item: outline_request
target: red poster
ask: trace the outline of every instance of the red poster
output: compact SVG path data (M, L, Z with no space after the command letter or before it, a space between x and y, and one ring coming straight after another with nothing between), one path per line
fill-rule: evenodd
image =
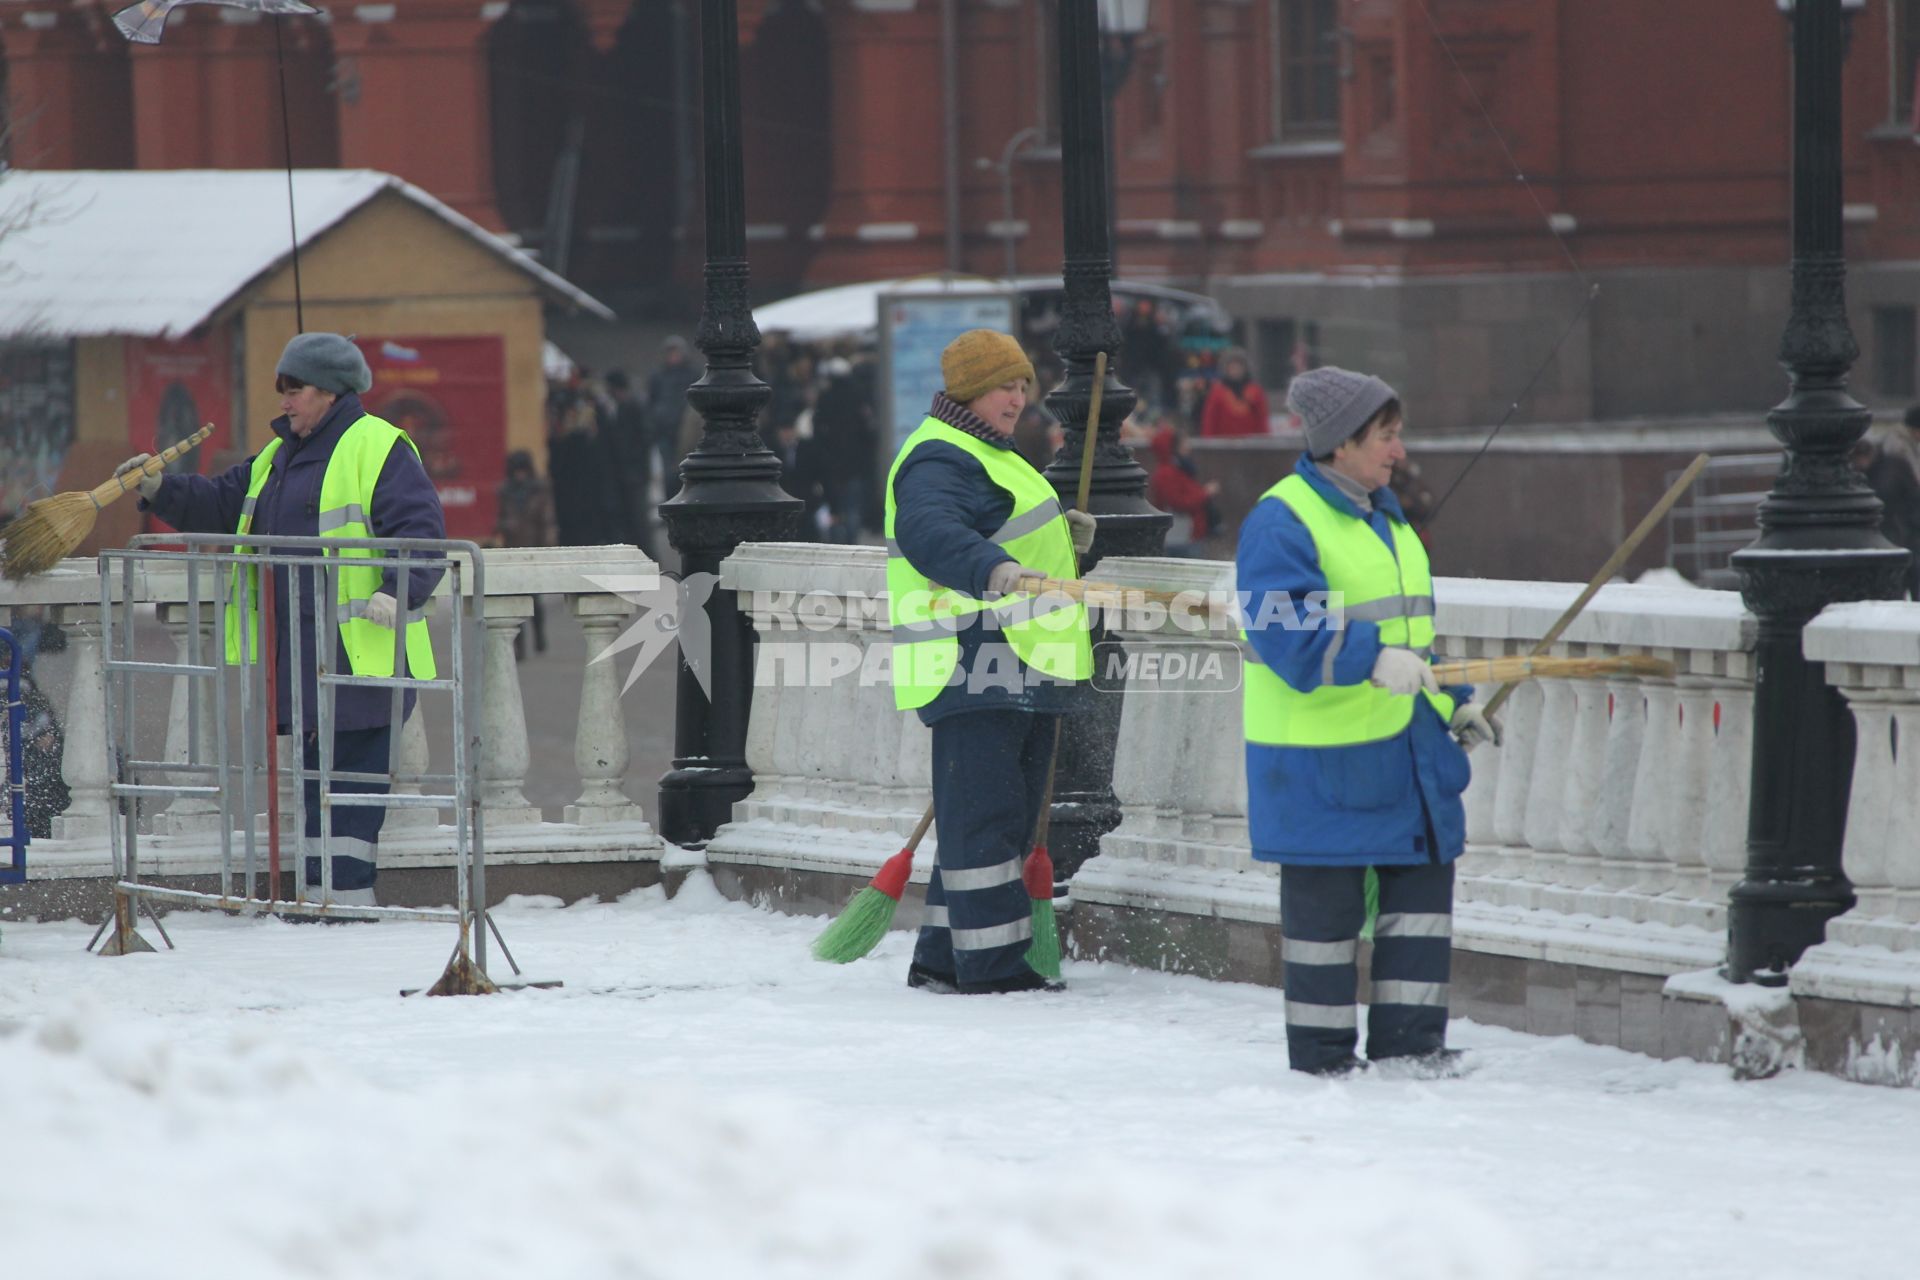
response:
M215 429L207 441L168 468L171 474L207 474L215 471L233 439L234 384L229 345L223 331L203 338L172 341L135 338L124 339L130 442L130 452L159 452L186 438L209 422Z
M363 399L368 411L399 426L413 439L444 506L449 537L480 539L494 531L497 487L504 478L506 427L506 391L503 341L500 337L388 338L356 337L373 373L373 388Z

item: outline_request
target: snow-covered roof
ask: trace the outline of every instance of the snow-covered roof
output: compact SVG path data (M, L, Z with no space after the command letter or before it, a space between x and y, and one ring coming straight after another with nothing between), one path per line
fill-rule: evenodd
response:
M33 171L0 172L0 230L0 285L0 338L34 335L61 337L124 335L176 338L190 333L244 289L291 258L287 174L280 170ZM297 170L293 176L293 202L303 249L310 246L354 212L387 191L404 197L532 277L560 302L611 320L607 307L516 248L418 187L390 174L367 170Z

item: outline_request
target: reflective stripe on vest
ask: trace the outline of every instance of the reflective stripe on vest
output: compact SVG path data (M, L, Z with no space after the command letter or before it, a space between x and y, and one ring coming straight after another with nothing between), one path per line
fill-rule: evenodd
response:
M1344 607L1334 613L1348 622L1369 620L1378 626L1382 645L1408 648L1430 657L1434 637L1432 581L1425 549L1409 524L1389 519L1394 545L1391 551L1368 522L1334 509L1297 473L1271 487L1261 498L1284 502L1308 529L1330 592L1337 593ZM1244 668L1243 715L1245 738L1251 744L1294 747L1335 747L1382 740L1406 730L1412 718L1413 696L1392 694L1365 681L1356 685L1330 685L1333 660L1345 638L1336 634L1322 665L1321 684L1309 693L1300 693L1251 654ZM1449 696L1424 693L1444 721L1450 721L1454 706Z
M1057 679L1086 680L1093 668L1085 607L1072 600L1018 593L990 604L932 583L901 554L894 539L897 513L893 479L916 447L933 440L951 444L979 461L991 482L1012 496L1012 514L989 538L1025 567L1054 579L1078 579L1078 566L1069 529L1052 486L1014 451L999 449L929 416L904 443L887 476L885 519L889 620L893 631L891 669L896 706L904 710L926 705L953 679L960 651L956 633L974 614L991 608L1002 615L999 626L1016 655L1029 666Z
M379 418L365 414L344 430L327 462L320 489L317 528L323 538L367 538L373 536L366 512L390 451L398 440L417 450L402 430ZM332 553L344 562L335 572L341 644L354 675L392 676L395 672L393 628L379 626L366 617L367 603L379 590L387 560L371 549L342 547ZM239 662L243 645L258 654L259 594L257 570L249 569L244 576L236 565L225 622L228 661ZM277 437L255 456L236 534L250 533L258 499L272 473L272 462L283 442ZM417 617L406 625L406 673L418 678L433 678L436 673L427 624Z

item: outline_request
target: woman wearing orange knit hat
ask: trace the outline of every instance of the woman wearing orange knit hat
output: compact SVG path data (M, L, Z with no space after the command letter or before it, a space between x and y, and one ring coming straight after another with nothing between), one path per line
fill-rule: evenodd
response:
M1073 707L1074 687L1092 673L1087 618L1078 603L1021 591L1023 578L1077 578L1077 555L1091 546L1096 522L1084 512L1063 511L1051 485L1013 449L1013 431L1033 389L1034 369L1020 345L1007 334L981 329L960 334L942 353L944 391L936 394L926 419L903 444L888 475L886 490L887 567L896 705L931 726L937 864L927 893L927 912L908 977L908 985L932 991L983 994L1060 989L1027 964L1032 927L1022 864L1039 817L1060 716Z

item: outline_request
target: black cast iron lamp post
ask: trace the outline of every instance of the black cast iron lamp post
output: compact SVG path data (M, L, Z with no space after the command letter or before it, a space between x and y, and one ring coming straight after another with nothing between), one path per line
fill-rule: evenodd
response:
M681 555L682 580L719 573L720 562L744 542L788 539L803 503L781 490L779 460L762 442L755 423L772 390L752 372L751 360L761 338L751 315L746 247L736 0L701 0L701 35L706 237L705 296L696 344L707 357L707 370L686 396L705 424L699 444L681 465L682 489L660 508L672 545ZM672 769L660 779L659 830L668 841L683 846L702 846L753 787L744 751L753 682L753 632L732 591L715 588L705 597L710 629L712 703L682 656L676 693L675 755Z
M1753 761L1745 874L1729 895L1727 977L1780 986L1805 949L1824 940L1826 922L1854 906L1855 895L1841 862L1856 733L1843 698L1802 654L1803 629L1827 604L1900 597L1907 554L1880 535L1881 504L1846 460L1871 417L1846 391L1847 374L1859 351L1846 316L1842 216L1842 126L1843 0L1798 0L1785 6L1791 26L1793 128L1791 309L1779 351L1791 392L1768 416L1768 427L1787 449L1781 471L1759 510L1760 538L1733 556L1744 601L1760 622L1755 657Z

